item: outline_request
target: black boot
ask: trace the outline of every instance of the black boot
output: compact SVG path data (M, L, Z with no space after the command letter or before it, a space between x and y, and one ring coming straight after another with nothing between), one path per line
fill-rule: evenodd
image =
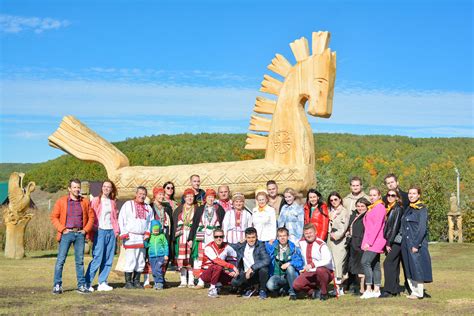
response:
M130 272L126 272L124 273L125 275L125 288L128 289L133 289L134 287L132 281L132 273Z
M144 289L143 285L140 282L141 273L139 272L134 271L133 276L133 287L139 289Z

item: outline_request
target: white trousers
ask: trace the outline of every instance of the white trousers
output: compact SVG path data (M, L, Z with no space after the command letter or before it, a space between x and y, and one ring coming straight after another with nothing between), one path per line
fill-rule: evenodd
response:
M408 278L408 282L413 295L417 296L418 297L423 297L424 295L424 284L423 282L419 282L409 279Z
M145 248L134 248L132 249L125 249L125 263L124 272L143 272L145 265Z

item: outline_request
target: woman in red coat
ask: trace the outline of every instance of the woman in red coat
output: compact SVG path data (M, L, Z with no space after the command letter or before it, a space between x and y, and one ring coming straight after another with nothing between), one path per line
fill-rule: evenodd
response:
M304 224L312 223L316 229L316 233L317 237L325 241L327 237L328 230L329 224L329 219L327 206L324 202L321 194L315 189L310 189L308 192L306 202L304 208Z

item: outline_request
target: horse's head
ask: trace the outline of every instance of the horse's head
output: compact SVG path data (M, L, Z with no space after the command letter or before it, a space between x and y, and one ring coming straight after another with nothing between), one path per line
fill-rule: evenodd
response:
M29 182L25 189L23 186L22 181L25 174L23 173L13 172L10 176L9 180L8 189L9 204L9 208L19 213L26 211L30 204L30 195L35 189L35 182Z
M304 94L309 103L307 112L311 115L326 118L330 117L332 113L334 88L336 69L336 52L331 52L330 48L326 48L321 54L315 54L310 57L308 61L308 67L312 67L308 71L307 85L303 85L308 89Z

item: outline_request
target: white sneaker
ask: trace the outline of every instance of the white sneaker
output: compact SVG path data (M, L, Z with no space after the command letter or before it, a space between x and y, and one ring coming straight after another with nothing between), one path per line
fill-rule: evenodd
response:
M89 286L87 289L91 292L94 292L94 290L93 286Z
M372 298L372 291L365 291L360 297L360 299L367 299Z
M338 296L342 296L345 295L344 290L342 287L340 288L338 288Z
M114 288L110 286L105 282L98 284L97 292L98 291L112 291L113 289Z
M376 291L378 292L372 292L372 294L371 298L376 298L380 297L381 294L380 291Z
M187 286L187 284L185 283L179 283L181 284L177 287L180 288L186 288Z

